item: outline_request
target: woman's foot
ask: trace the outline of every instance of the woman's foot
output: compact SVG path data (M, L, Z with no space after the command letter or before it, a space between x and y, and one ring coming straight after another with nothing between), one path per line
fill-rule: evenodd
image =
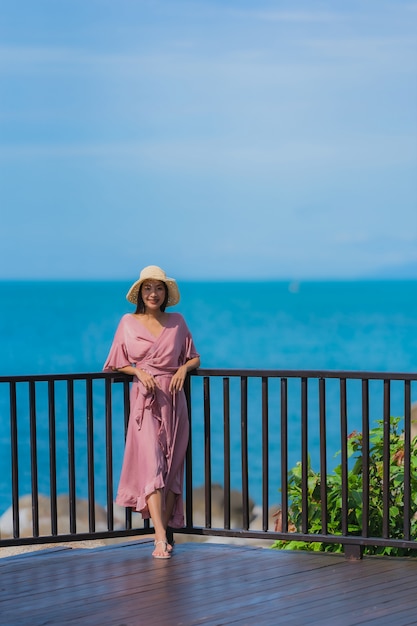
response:
M170 547L166 540L160 540L154 542L154 550L152 553L153 558L158 559L167 559L171 558L171 556L169 548Z

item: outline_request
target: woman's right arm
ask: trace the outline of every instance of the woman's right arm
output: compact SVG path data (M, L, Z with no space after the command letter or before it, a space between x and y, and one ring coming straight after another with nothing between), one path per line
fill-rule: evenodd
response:
M134 366L126 366L121 368L117 368L117 371L136 377L145 387L149 391L154 391L157 386L158 386L156 381L154 377L146 371L142 369L138 368Z

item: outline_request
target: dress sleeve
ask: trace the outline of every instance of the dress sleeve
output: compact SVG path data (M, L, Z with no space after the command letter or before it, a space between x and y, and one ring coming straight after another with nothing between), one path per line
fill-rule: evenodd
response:
M127 348L125 340L124 323L123 318L119 324L117 329L107 358L103 368L104 371L111 371L131 365L131 361L129 360Z
M197 351L191 334L184 319L183 320L186 334L185 335L185 339L183 348L181 356L181 363L183 364L193 358L201 356Z
M188 333L185 342L185 351L184 355L185 357L184 362L185 362L193 358L198 357L200 356L195 347L193 339L190 333Z

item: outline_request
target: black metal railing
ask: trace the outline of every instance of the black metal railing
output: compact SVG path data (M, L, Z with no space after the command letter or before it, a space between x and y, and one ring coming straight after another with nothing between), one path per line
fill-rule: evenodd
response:
M188 378L186 387L191 428L185 475L186 527L177 532L195 535L250 538L266 540L294 540L342 544L347 555L359 557L364 545L417 549L417 544L411 530L417 507L416 494L412 492L412 473L416 471L413 444L412 404L417 392L417 374L399 373L324 371L199 369ZM150 534L153 528L129 510L121 510L114 504L115 486L120 469L129 412L130 377L103 373L0 377L0 546L120 537ZM369 469L370 431L378 420L383 426L383 451L382 530L379 536L369 536L370 487ZM404 448L401 460L403 470L402 535L392 535L390 527L390 460L391 415L400 417ZM349 490L349 438L352 431L362 432L362 457L361 530L353 533L349 530L350 495ZM329 530L328 479L337 464L341 475L340 532ZM311 467L320 477L321 532L311 530L309 479ZM290 471L298 462L300 470L301 515L295 528L291 522L293 512L289 481ZM279 514L279 527L273 512Z

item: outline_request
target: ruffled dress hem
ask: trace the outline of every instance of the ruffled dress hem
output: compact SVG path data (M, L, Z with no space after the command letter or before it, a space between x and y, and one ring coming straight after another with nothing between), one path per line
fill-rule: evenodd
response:
M164 488L164 484L155 483L151 486L150 484L146 489L146 495L137 496L119 491L115 501L117 505L127 508L131 508L135 512L141 513L143 519L151 519L149 509L146 500L148 496L155 492L155 490ZM177 502L174 506L173 514L169 522L169 526L173 528L183 528L185 525L184 515L177 512ZM177 501L181 494L177 492Z

